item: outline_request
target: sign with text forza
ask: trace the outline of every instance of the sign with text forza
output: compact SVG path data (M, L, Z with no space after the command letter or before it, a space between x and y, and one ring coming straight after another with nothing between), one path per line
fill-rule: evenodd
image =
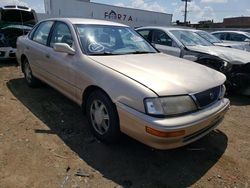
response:
M106 11L104 14L104 18L107 19L117 20L126 21L133 21L133 20L132 16L125 14L116 13L115 11L111 10L110 12Z

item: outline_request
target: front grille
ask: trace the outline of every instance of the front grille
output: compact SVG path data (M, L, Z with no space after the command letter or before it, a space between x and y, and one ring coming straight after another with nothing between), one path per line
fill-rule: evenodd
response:
M16 53L13 52L9 53L9 57L13 57L13 58L17 56L14 54Z
M221 86L217 86L219 87L215 87L199 93L194 94L195 100L196 98L197 105L201 108L205 107L213 103L218 100L220 94L221 88Z
M4 57L5 56L5 52L4 51L0 51L0 57Z

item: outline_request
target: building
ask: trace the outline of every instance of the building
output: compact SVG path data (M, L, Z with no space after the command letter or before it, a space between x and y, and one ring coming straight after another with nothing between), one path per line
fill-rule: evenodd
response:
M250 28L250 17L246 17L242 16L243 17L238 17L224 18L223 23L224 27L229 28L239 28L237 27L244 28Z
M125 24L135 28L138 27L150 25L153 26L170 26L172 22L172 14L169 14L144 10L129 8L115 6L97 3L90 2L89 0L44 0L45 4L45 14L38 14L38 19L40 20L45 18L58 17L72 17L89 18L107 20L113 21Z
M225 18L224 17L223 22L219 22L217 23L213 22L213 20L200 21L199 23L195 24L191 24L191 27L198 28L206 28L211 29L215 28L220 30L220 28L223 29L233 29L248 30L250 27L250 17L246 17L242 16L243 17L237 17Z

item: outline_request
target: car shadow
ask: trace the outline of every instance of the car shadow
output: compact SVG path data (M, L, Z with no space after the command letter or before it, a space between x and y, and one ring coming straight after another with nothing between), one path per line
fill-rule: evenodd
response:
M88 123L81 113L81 109L75 104L53 89L48 86L40 88L32 89L28 87L22 78L10 80L7 84L8 88L20 102L24 105L38 118L48 126L51 130L34 130L36 134L57 134L71 150L78 154L80 158L93 168L101 173L104 177L117 183L125 187L189 187L201 178L221 157L227 148L228 138L223 132L216 130L200 140L187 146L177 149L162 151L152 149L134 140L124 136L119 143L108 145L103 144L94 139L86 127Z
M0 60L0 68L5 67L18 66L18 64L16 60L17 59L12 59L14 60Z
M238 106L243 106L250 105L250 97L248 96L243 95L239 94L235 94L235 93L233 94L229 94L227 97L230 99L231 105Z

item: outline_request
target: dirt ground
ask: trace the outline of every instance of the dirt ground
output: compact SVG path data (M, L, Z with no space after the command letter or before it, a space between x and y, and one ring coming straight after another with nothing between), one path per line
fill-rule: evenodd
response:
M157 151L124 136L119 143L112 145L105 145L93 138L86 126L87 122L78 106L53 89L45 85L40 88L32 89L27 86L18 67L14 63L6 62L0 62L0 188L11 188L20 187L24 188L37 187L59 188L98 187L102 188L109 187L146 187L150 188L171 187L235 187L246 188L250 187L250 98L239 96L230 96L232 105L223 122L217 129L202 139L190 145L177 149L165 151ZM75 174L80 170L81 176Z

